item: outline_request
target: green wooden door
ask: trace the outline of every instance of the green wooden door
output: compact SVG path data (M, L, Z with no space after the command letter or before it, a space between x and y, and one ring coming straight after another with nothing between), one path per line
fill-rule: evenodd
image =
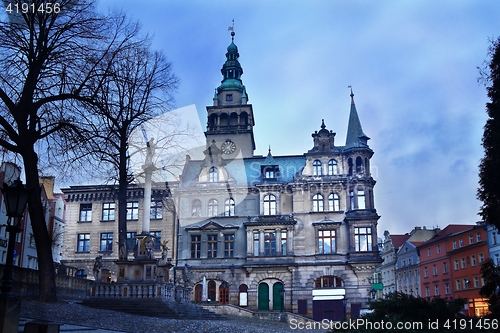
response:
M258 289L258 310L261 311L268 311L269 309L269 286L265 283L260 283Z
M282 308L282 300L280 295L280 291L283 287L283 284L279 282L278 282L273 285L273 310L281 310Z

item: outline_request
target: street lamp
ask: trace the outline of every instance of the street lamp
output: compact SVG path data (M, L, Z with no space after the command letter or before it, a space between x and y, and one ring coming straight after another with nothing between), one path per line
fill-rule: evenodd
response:
M21 180L18 179L14 181L12 185L3 184L3 188L2 190L6 208L6 213L8 217L6 230L9 232L9 238L5 268L1 283L1 296L12 297L11 293L13 281L13 261L14 249L16 234L21 231L20 224L20 220L22 217L30 195L30 191L26 189ZM11 221L12 217L15 220L13 225Z
M279 288L279 293L281 301L281 312L285 311L284 310L284 299L285 291L283 286L280 290Z

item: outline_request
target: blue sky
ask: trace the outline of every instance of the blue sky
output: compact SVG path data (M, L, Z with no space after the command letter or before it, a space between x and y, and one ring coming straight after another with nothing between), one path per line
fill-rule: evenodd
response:
M255 120L256 154L266 154L270 144L274 155L302 154L312 147L311 133L319 129L323 118L328 129L335 131L337 145L344 145L350 105L349 84L353 87L356 105L364 132L372 139L368 142L375 153L372 159L373 174L377 182L375 189L375 205L380 216L379 233L388 230L393 234L409 232L414 226L443 227L450 223L471 224L479 220L478 211L481 203L476 199L479 161L483 154L481 145L482 129L486 119L485 108L487 98L484 86L478 83L479 68L487 61L488 40L500 36L500 1L374 1L280 0L224 1L102 0L99 8L122 8L132 18L141 22L144 31L153 35L153 47L165 53L181 83L175 96L177 108L196 104L202 127L206 125L206 106L211 105L214 91L222 79L220 72L231 37L228 28L234 18L235 39L244 73L242 78L253 106Z

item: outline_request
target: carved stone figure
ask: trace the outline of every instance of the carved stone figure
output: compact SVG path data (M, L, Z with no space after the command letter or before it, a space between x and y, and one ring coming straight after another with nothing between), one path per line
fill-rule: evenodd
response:
M96 281L100 281L101 279L101 272L103 265L102 260L102 256L97 256L95 259L94 267L93 268L93 272L95 280Z

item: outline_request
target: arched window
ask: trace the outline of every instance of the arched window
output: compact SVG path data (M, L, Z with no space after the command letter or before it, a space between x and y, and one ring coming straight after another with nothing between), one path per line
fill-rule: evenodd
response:
M230 198L225 200L224 209L224 216L234 216L235 214L235 204L234 199Z
M356 159L356 173L358 174L362 174L363 172L363 161L361 157L359 155Z
M217 215L217 204L218 206L217 200L213 199L210 199L208 203L208 215L209 217L213 217Z
M313 174L314 176L318 176L322 175L322 164L319 160L315 160L313 163Z
M277 203L276 202L276 198L274 195L268 194L263 197L264 211L264 215L276 215L276 207Z
M336 175L338 174L338 170L337 161L333 159L330 159L328 163L328 175Z
M197 199L196 199L192 201L192 208L191 217L201 217L201 201Z
M209 170L208 181L211 182L217 182L218 180L218 171L216 167L211 167Z
M353 162L352 158L349 158L348 161L348 176L352 176L353 172Z
M357 193L358 205L358 209L366 209L365 198L365 193L363 189L359 189L358 187Z
M312 199L313 207L313 211L318 212L323 211L323 196L320 194L315 194Z
M329 211L340 211L340 199L339 195L335 193L331 193L328 198L329 204Z

